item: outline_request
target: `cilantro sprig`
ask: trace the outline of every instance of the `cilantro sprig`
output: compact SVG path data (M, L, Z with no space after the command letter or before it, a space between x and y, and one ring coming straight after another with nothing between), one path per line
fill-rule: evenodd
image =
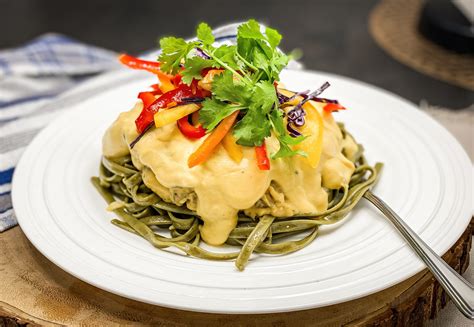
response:
M282 113L280 109L274 82L279 80L280 71L288 64L290 57L277 48L282 38L277 30L267 27L262 33L262 27L254 20L250 20L238 27L237 45L222 45L218 47L214 46L215 38L210 27L205 23L200 23L196 31L197 40L187 42L183 39L171 37L161 38L160 43L162 51L159 57L161 70L175 75L179 70L184 83L191 84L193 80L198 80L202 79L201 73L203 69L210 68L224 69L223 73L215 76L212 82L212 96L203 102L200 112L200 122L208 131L212 131L223 119L239 109L241 113L241 118L235 126L233 132L238 144L246 146L258 146L262 144L265 138L270 136L272 131L279 141L280 145L278 152L272 155L273 159L297 155L307 155L302 151L294 151L292 146L302 141L304 137L292 138L286 131Z

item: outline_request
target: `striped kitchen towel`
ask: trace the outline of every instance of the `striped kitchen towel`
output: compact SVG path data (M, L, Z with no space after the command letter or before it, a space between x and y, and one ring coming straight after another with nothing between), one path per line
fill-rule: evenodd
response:
M42 108L49 103L53 102L59 94L77 84L86 77L119 66L114 59L116 55L114 52L84 44L60 34L46 34L31 41L19 48L0 51L0 232L16 225L10 194L13 171L24 149L41 128L45 126L52 118L52 114L42 114Z
M120 66L115 59L116 54L114 52L84 44L62 35L56 34L46 34L35 39L20 48L0 51L0 232L5 230L17 224L15 217L10 194L12 177L16 164L26 147L38 132L62 111L80 101L97 93L103 92L108 86L113 87L112 83L100 87L88 88L86 83L67 92L64 92L92 75L116 68ZM238 26L242 23L232 23L213 30L217 43L234 43ZM150 59L156 58L158 50L152 50L141 56ZM302 68L301 64L297 62L291 62L289 66L294 69Z

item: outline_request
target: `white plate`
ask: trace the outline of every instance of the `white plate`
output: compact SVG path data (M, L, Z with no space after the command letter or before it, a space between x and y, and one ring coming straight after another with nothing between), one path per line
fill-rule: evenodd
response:
M308 247L293 254L281 256L255 256L243 272L238 272L232 262L215 262L193 258L155 249L144 240L109 224L113 215L105 211L105 203L89 182L90 177L97 174L101 151L101 138L105 130L121 111L128 110L135 101L137 92L154 82L143 75L134 75L133 81L118 78L120 72L89 83L89 87L100 91L96 96L76 96L76 104L66 104L71 109L48 126L29 146L16 169L13 184L13 200L15 211L22 229L30 240L47 258L74 276L103 289L130 298L162 306L198 311L222 313L263 313L306 309L343 302L379 291L404 280L423 269L423 265L388 222L373 208L363 200L348 218L336 226L321 228L320 236ZM350 109L336 114L365 148L369 162L383 161L385 168L375 192L391 205L422 238L439 254L448 250L460 236L470 221L471 167L469 159L457 141L442 127L407 101L374 87L349 79L324 73L284 71L282 81L291 89L300 90L318 87L326 80L333 84L323 96L337 98Z

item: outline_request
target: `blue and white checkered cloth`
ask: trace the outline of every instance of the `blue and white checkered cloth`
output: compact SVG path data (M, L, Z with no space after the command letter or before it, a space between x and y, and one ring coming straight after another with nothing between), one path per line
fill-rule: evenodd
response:
M28 144L33 138L57 113L45 112L41 110L45 105L55 100L56 96L80 82L87 76L105 71L118 66L114 52L83 44L65 36L57 34L46 34L35 39L19 48L0 51L0 232L16 225L16 221L10 196L12 175L16 164Z
M39 131L58 115L58 111L67 106L61 98L61 94L90 76L120 67L116 59L116 53L107 50L84 44L62 35L56 34L46 34L35 39L19 48L0 51L0 233L17 224L12 206L11 195L11 186L12 176L16 165L25 148ZM232 23L213 30L217 43L234 43L239 23ZM144 54L145 58L156 58L157 49ZM290 66L295 69L301 68L301 64L291 61Z

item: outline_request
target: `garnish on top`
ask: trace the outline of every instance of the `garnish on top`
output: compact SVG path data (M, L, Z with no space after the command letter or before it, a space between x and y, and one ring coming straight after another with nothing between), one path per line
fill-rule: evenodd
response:
M222 144L233 160L239 163L242 158L241 146L254 147L259 168L266 171L271 167L265 146L265 138L274 134L280 145L279 150L270 157L275 159L297 155L310 157L316 145L321 144L322 132L322 122L316 109L310 115L306 115L305 103L310 100L326 103L325 111L329 112L345 108L336 101L317 97L330 85L326 83L314 92L301 92L291 96L286 96L280 92L277 87L281 70L287 65L291 57L283 53L278 47L282 37L276 30L268 27L264 29L253 19L239 26L236 45L225 45L215 46L215 38L210 27L204 22L197 27L197 39L189 41L174 37L165 37L160 40L161 52L157 62L141 60L127 55L120 55L119 60L131 68L148 70L158 76L159 84L152 85L153 91L140 92L138 96L143 102L143 110L135 122L140 136L131 144L132 148L146 132L155 126L158 128L167 124L176 122L181 132L190 139L200 138L208 134L201 146L191 155L188 161L189 168L201 164L211 156L217 145ZM313 129L313 141L309 143L310 134L300 132L305 122L305 116L316 117L317 123L310 126L320 126ZM293 108L287 112L283 109L293 103ZM306 141L309 145L298 146ZM296 98L304 100L295 103Z

